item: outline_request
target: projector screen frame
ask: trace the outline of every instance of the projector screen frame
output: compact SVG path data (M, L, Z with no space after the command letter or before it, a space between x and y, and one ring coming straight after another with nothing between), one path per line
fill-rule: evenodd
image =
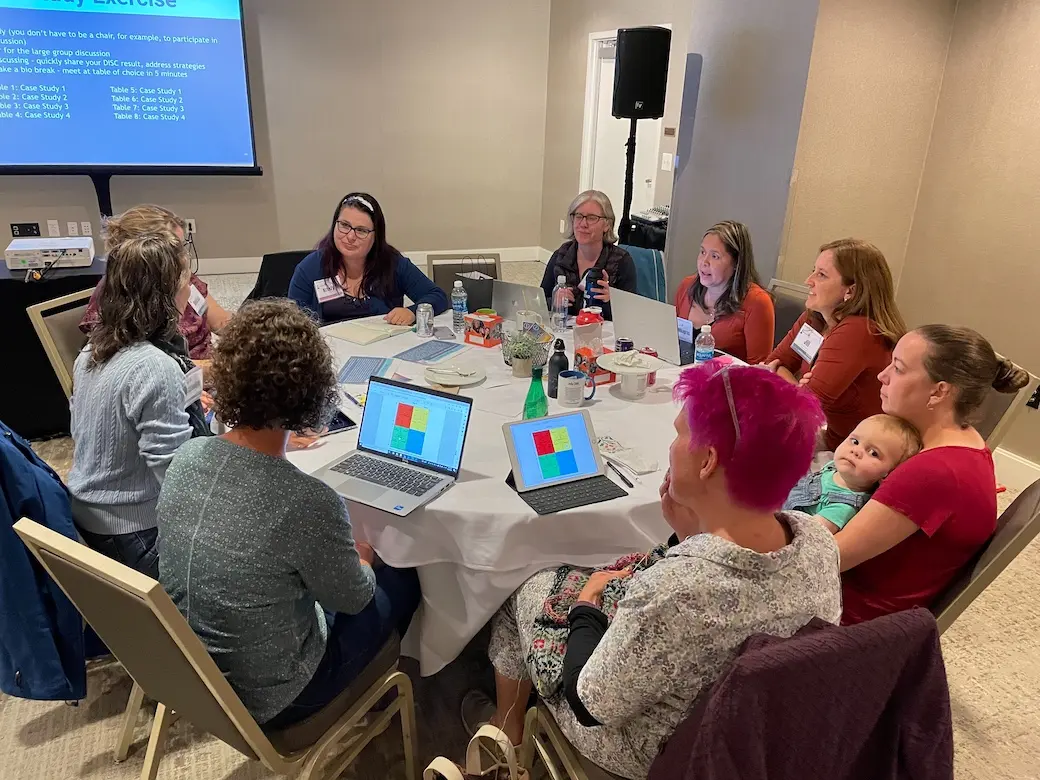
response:
M8 165L0 164L0 175L6 176L15 175L35 176L86 175L91 178L98 193L99 205L103 205L103 189L108 189L108 182L113 175L210 176L263 176L263 169L258 160L249 55L245 24L244 0L238 0L241 37L252 157L253 165L244 166L226 165L201 166L127 165L88 164L84 165ZM102 210L103 216L111 216L110 195L108 195L109 211Z

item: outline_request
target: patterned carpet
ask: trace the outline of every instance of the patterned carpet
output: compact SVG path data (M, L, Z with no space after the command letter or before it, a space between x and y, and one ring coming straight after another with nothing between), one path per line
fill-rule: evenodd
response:
M957 780L1034 780L1040 776L1036 762L1040 752L1040 601L1040 546L1035 541L949 630L942 641L953 702ZM90 671L88 698L76 708L60 703L29 702L0 696L0 780L63 780L70 777L97 780L129 780L140 776L150 717L147 706L139 715L136 741L127 762L117 765L112 762L112 750L132 683L118 664L107 664ZM466 741L458 716L459 697L469 686L489 684L485 636L478 636L457 661L433 678L419 680L414 664L406 659L404 666L416 684L421 767L437 754L460 758ZM274 775L183 721L176 721L158 780L260 780ZM345 778L404 778L397 720L341 777ZM212 278L214 295L234 308L253 284L251 276ZM61 439L37 444L37 451L61 473L66 473L72 456L69 439ZM1002 511L1013 500L1016 491L1010 490L999 498Z

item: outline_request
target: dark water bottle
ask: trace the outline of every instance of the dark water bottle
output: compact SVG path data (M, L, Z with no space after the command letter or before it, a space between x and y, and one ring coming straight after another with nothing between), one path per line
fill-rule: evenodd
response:
M585 308L602 305L598 298L598 292L596 288L603 275L601 270L597 268L592 268L587 271L585 276L584 305Z
M548 396L554 399L558 397L558 384L559 376L561 372L569 369L569 360L565 352L565 345L563 339L557 339L554 344L554 353L550 358L548 362Z

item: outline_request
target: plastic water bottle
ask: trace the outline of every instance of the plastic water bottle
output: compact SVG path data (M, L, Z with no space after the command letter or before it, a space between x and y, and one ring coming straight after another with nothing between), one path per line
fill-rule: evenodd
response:
M711 325L706 324L701 327L700 332L695 341L694 348L694 364L699 365L713 359L715 350L715 340L711 331Z
M554 333L561 334L565 333L568 314L570 308L565 296L565 292L569 289L566 284L566 275L559 275L557 278L557 283L552 292L552 301L551 328Z
M542 383L542 367L532 367L531 382L524 404L523 415L523 420L536 419L547 416L548 412L548 403Z
M468 296L461 280L455 280L451 295L452 315L452 325L453 331L457 334L461 334L465 332L465 316L468 312Z

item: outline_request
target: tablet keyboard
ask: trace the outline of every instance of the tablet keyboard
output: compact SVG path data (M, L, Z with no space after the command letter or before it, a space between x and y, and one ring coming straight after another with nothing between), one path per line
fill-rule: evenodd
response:
M604 475L600 475L586 479L554 486L545 487L519 494L522 499L540 515L550 514L574 508L607 501L626 496L627 492Z
M416 496L421 496L438 485L443 478L433 476L380 459L359 455L347 459L333 467L334 471Z

